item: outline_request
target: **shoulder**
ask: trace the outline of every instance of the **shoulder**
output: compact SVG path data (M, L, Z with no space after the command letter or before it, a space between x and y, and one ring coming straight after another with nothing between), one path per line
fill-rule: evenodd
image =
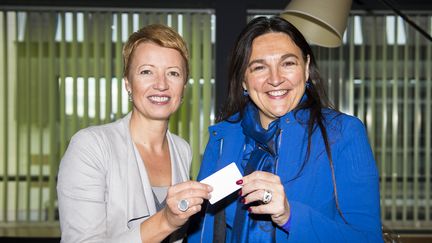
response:
M210 137L217 138L223 137L231 135L236 136L236 134L241 133L242 133L241 124L241 120L234 122L233 122L225 120L220 122L219 122L211 126L210 125L208 129L210 136Z
M127 118L122 118L118 120L110 123L100 125L96 125L85 128L80 130L75 134L74 133L73 139L78 139L76 138L83 139L97 139L95 140L105 139L112 142L116 142L119 138L126 139L127 128L125 120Z
M333 130L337 130L341 132L342 133L351 133L359 131L364 131L365 127L362 121L358 118L352 115L347 114L342 112L340 112L330 109L323 109L322 113L327 127Z
M97 160L105 161L115 150L118 153L123 153L127 148L128 133L127 128L123 128L123 119L121 119L111 123L100 125L91 126L80 130L73 135L66 150L65 155L66 158L70 157L75 158L78 156L87 157L98 158Z

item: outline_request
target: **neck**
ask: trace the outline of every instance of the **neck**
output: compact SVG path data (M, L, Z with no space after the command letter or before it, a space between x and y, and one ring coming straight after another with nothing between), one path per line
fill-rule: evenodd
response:
M144 117L133 111L131 117L129 126L131 137L134 143L147 149L157 151L161 151L167 144L166 134L168 127L168 120L154 120Z

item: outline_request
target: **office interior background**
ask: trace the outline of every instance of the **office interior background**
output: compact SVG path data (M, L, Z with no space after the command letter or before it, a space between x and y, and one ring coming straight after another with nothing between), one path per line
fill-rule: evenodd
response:
M226 96L227 78L227 58L236 37L248 20L257 16L280 14L289 1L270 0L230 1L225 0L143 1L65 1L1 0L0 8L0 242L58 242L60 235L55 187L58 165L72 135L81 128L113 121L125 115L131 108L123 86L121 49L128 36L141 26L153 23L162 23L174 27L188 41L191 58L191 73L183 103L179 111L170 120L170 130L190 142L194 154L191 175L196 176L208 136L207 127L214 123L215 116ZM335 106L342 111L357 116L365 123L380 173L380 183L382 222L387 232L403 242L432 242L432 177L432 39L432 2L428 0L354 0L341 46L336 48L313 47L322 75L327 81L328 92Z

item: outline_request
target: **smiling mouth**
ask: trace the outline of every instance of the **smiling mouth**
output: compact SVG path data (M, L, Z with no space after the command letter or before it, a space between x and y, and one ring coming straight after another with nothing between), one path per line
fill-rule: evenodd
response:
M288 90L276 90L274 91L270 91L266 93L269 95L275 97L279 97L284 95L288 93Z
M170 99L170 97L164 96L149 96L148 98L151 102L156 103L165 103L169 101Z

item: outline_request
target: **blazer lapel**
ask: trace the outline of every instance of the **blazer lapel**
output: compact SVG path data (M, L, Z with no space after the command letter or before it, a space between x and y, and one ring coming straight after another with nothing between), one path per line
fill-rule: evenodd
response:
M188 174L189 170L189 167L187 161L185 161L179 156L185 153L184 152L179 150L176 146L175 142L173 137L169 131L167 131L167 137L169 146L171 163L171 165L172 185L174 185L184 181L189 180Z
M127 201L126 209L127 213L128 227L132 228L156 212L155 204L151 188L143 163L139 163L137 159L133 143L130 134L129 125L131 114L130 112L122 121L123 128L126 135L126 141L124 141L127 146L128 153L126 167L127 165L126 174L123 178L127 181L126 193ZM144 176L141 176L140 169L142 169Z

